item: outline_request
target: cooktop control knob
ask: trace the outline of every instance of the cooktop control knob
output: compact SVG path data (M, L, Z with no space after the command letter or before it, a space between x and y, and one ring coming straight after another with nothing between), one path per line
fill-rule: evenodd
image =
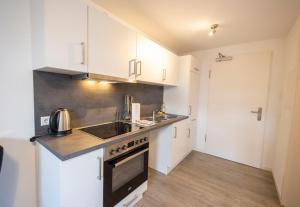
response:
M147 137L146 138L145 136L144 141L147 141Z
M139 144L139 141L137 140L136 139L135 144Z
M113 149L110 151L110 155L114 155L116 151Z
M119 146L116 150L117 154L118 153L122 150L121 149Z
M123 145L122 148L122 150L126 150L127 149L127 145Z
M140 143L141 143L145 140L142 139L140 139Z

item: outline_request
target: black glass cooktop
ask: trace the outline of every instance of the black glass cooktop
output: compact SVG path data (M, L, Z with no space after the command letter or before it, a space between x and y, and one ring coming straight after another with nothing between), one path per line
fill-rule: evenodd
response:
M112 137L130 132L135 131L142 128L143 127L133 126L132 124L121 122L112 122L114 123L103 124L85 128L81 128L80 130L98 137L102 139L107 139Z

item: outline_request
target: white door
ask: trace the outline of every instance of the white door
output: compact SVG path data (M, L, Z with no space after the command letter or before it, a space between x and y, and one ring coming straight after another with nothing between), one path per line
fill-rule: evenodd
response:
M259 53L253 53L234 56L232 61L218 62L212 61L211 74L209 85L208 121L206 145L206 152L210 154L234 161L256 167L260 167L263 145L263 138L268 87L270 68L271 52L261 52ZM262 117L260 121L258 114L254 113L260 106L262 109Z
M134 60L136 57L136 32L118 22L114 19L104 12L92 7L89 7L89 27L88 25L89 48L88 52L89 56L88 61L89 63L88 68L89 72L104 75L128 79L129 77L129 72L134 73ZM131 71L128 69L131 68Z

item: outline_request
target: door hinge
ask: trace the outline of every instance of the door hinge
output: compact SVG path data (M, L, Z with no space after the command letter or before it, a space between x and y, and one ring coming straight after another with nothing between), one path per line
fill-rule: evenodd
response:
M207 134L205 134L205 142L207 142Z
M212 72L213 71L209 70L209 79L211 79Z

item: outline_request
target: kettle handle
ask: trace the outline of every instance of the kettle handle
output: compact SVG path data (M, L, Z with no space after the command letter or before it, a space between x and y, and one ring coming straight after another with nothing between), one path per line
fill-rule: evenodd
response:
M51 131L52 132L57 132L58 120L56 117L60 110L58 108L57 110L52 112L50 116L49 127Z

